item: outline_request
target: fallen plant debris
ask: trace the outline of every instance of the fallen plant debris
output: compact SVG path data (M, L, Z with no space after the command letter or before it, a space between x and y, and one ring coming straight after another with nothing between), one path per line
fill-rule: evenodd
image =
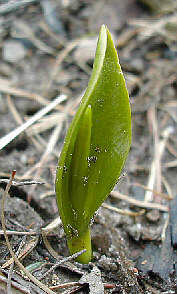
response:
M18 182L12 181L11 186L18 186L33 185L42 185L46 183L35 181L30 181ZM7 184L11 181L10 180L6 179L0 179L0 184Z
M85 274L89 274L95 265L100 271L105 293L158 293L176 293L176 243L175 238L176 218L175 209L177 184L176 179L177 157L177 105L176 101L177 85L176 69L177 65L176 18L176 1L170 1L100 1L87 0L61 1L54 0L36 1L7 1L0 3L0 38L1 42L0 61L0 135L1 139L32 118L41 108L46 106L60 95L66 95L67 99L47 113L0 150L0 180L7 180L0 185L5 190L11 175L11 170L17 169L15 185L12 185L5 206L6 232L14 252L17 253L24 236L26 236L24 248L28 249L28 244L33 237L38 239L37 243L21 262L26 268L35 267L33 275L39 279L59 261L69 256L55 200L54 184L58 157L61 150L66 131L77 109L91 73L93 62L93 52L96 47L96 38L101 23L107 23L116 45L129 92L132 111L132 146L124 171L125 176L121 177L115 188L105 203L108 208L101 207L95 215L91 230L93 246L93 265L82 266L72 260L61 264L42 280L53 292L76 293L89 293L88 283L80 285L78 280ZM11 276L10 266L5 269L0 268L0 288L1 292L10 284L12 294L16 288L21 293L37 293L41 294L46 293L32 282L15 265ZM0 266L12 261L4 236L4 232L0 223ZM40 182L46 184L23 185L24 182ZM159 152L163 144L163 153ZM163 136L167 130L167 138ZM0 194L2 200L3 189ZM135 214L130 216L126 212Z

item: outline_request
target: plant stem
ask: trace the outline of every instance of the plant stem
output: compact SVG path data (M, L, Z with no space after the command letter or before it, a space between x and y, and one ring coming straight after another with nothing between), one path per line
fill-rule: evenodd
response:
M68 238L67 241L69 250L71 254L73 254L80 251L84 249L86 249L86 252L81 255L77 257L76 261L82 263L86 264L91 261L92 253L91 242L90 229L88 229L84 234L77 236L72 237L74 238Z

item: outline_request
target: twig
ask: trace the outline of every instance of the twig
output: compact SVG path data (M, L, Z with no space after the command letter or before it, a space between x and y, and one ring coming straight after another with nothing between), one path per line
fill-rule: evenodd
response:
M0 150L6 146L8 144L16 137L21 133L24 131L35 122L38 120L47 113L53 109L57 105L67 99L65 95L61 95L54 100L48 105L36 113L33 117L23 124L8 134L4 136L4 137L0 139Z
M33 276L21 263L15 255L10 244L8 236L6 233L5 218L4 213L4 209L5 199L8 194L9 190L11 186L11 182L12 182L15 176L16 171L13 171L11 175L10 181L7 186L2 198L1 205L1 218L2 228L4 232L4 236L9 250L15 262L23 272L27 275L30 280L40 288L46 292L46 293L51 294L55 294L55 293L42 283Z
M74 254L59 261L46 272L40 279L40 280L43 279L56 268L62 264L68 261L72 260L76 258L82 254L86 252L86 249L84 249L76 253L74 253Z

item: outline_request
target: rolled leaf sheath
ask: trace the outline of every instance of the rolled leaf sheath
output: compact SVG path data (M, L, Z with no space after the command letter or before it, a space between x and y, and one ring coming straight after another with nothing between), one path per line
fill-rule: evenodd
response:
M71 232L67 237L67 241L70 253L73 254L84 249L87 251L77 258L77 261L83 263L87 263L91 260L91 256L92 252L91 247L90 228L88 227L82 229L82 225L84 216L84 206L86 194L87 177L88 169L88 159L90 151L91 128L92 124L91 107L92 106L88 106L82 118L74 146L74 149L72 154L71 169L69 184L70 195L70 199L72 207L71 213L72 223L70 228ZM70 224L67 225L70 226Z

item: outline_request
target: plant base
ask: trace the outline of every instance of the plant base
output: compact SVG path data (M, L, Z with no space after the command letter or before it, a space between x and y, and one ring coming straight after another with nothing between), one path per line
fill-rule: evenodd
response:
M76 257L76 261L81 263L86 264L90 262L91 261L92 253L91 243L90 230L89 230L85 232L85 233L80 236L74 237L71 239L67 239L68 247L71 254L73 254L80 251L84 249L86 249L86 252L81 255L77 258Z

